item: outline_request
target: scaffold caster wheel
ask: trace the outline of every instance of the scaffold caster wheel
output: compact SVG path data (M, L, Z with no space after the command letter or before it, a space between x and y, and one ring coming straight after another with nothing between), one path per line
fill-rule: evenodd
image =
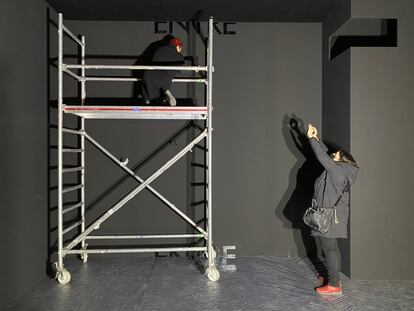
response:
M83 263L87 263L88 259L88 254L86 253L84 253L80 255L80 257Z
M206 274L210 281L211 281L215 282L219 280L220 276L220 274L216 267L208 267L206 271Z
M65 269L61 269L63 270L57 272L57 279L60 284L67 284L71 280L71 276L69 272Z
M216 259L217 255L217 253L215 249L213 247L212 252L212 258L213 260ZM207 259L208 258L209 258L208 252L205 253Z

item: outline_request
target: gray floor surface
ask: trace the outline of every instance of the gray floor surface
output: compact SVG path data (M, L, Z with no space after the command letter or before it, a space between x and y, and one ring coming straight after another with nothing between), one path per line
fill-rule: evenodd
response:
M309 260L297 258L259 257L241 257L226 260L218 257L217 264L221 274L220 280L215 283L208 280L201 272L204 261L183 257L120 257L90 256L88 262L84 264L74 257L69 258L65 264L72 277L70 284L62 285L52 279L45 279L36 286L31 293L17 304L9 306L7 310L53 311L68 310L87 311L101 310L180 311L192 310L217 311L296 310L320 311L325 310L414 310L414 281L351 281L342 277L343 295L335 297L321 297L313 290L318 284L317 275Z

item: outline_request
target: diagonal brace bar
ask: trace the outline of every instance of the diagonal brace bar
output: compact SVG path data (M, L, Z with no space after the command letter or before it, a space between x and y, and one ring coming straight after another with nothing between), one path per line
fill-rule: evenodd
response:
M101 224L113 214L117 211L133 198L148 185L163 173L189 151L191 151L194 146L208 135L207 128L189 144L184 148L176 155L155 172L149 177L141 184L134 189L116 204L101 216L95 221L82 233L71 242L64 248L63 253L65 253L71 249L83 240L88 234L94 230L99 228L100 224Z
M137 175L123 163L120 161L112 154L87 133L83 131L83 134L86 139L100 150L129 174L141 184L145 181ZM205 235L208 233L204 230L199 226L184 213L162 195L159 192L149 185L146 185L147 189L156 196L170 208L190 224L197 230L201 233Z

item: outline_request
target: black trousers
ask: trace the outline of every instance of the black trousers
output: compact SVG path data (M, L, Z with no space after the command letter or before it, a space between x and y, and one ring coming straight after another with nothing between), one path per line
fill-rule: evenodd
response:
M318 239L317 244L321 247L324 257L325 258L320 258L325 267L327 271L327 275L321 275L328 278L328 284L332 286L339 287L339 283L340 279L339 274L341 267L341 258L339 249L337 241L337 238L329 238L318 236L317 239Z
M175 76L176 71L163 71L149 70L144 72L142 80L142 95L145 100L157 100L164 97L164 92L171 89L172 81Z

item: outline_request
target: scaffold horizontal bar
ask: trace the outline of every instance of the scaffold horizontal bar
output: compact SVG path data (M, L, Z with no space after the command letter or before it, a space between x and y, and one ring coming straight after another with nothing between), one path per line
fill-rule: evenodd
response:
M62 235L63 235L77 227L83 223L83 221L77 221L77 222L67 228L63 230Z
M64 254L94 254L115 253L136 253L159 252L178 252L195 251L193 252L200 251L206 251L208 247L177 247L175 248L140 248L118 249L93 249L71 250L63 250Z
M208 107L202 106L177 106L173 107L169 106L73 106L67 105L63 107L64 112L74 114L81 117L89 119L205 119L208 112Z
M115 69L138 70L167 70L188 71L207 71L207 66L161 66L127 65L89 65L69 64L63 64L63 68L74 69Z
M174 79L171 81L176 82L188 82L192 83L190 82L201 83L207 83L207 80L206 79L192 78L194 79L188 78L184 78L180 79Z
M64 31L67 34L78 44L81 46L84 46L84 43L81 42L68 28L64 25L62 25L62 27Z
M204 238L205 234L161 234L157 235L116 235L94 236L89 236L85 237L85 239L92 240L113 239L154 239L175 238Z
M62 128L62 131L66 133L77 134L77 135L81 135L85 132L82 131L70 129L64 128Z
M127 82L129 81L134 82L143 80L139 78L127 77L85 77L85 81L120 81L125 81Z
M83 205L83 202L81 202L77 204L69 207L65 209L63 209L62 214L64 214L80 207Z
M208 108L204 106L190 107L169 107L147 106L65 106L64 109L66 112L75 111L118 111L141 112L194 112L207 113Z
M84 151L83 149L67 148L66 149L62 149L62 152L69 153L80 153Z
M75 191L84 187L83 186L82 184L80 185L78 185L71 187L64 188L62 191L62 195L63 194L70 192Z
M84 80L87 81L112 81L129 82L133 82L142 81L142 79L140 78L126 77L85 77ZM199 78L183 78L181 79L174 79L171 81L177 83L184 82L205 83L208 81L205 79Z

